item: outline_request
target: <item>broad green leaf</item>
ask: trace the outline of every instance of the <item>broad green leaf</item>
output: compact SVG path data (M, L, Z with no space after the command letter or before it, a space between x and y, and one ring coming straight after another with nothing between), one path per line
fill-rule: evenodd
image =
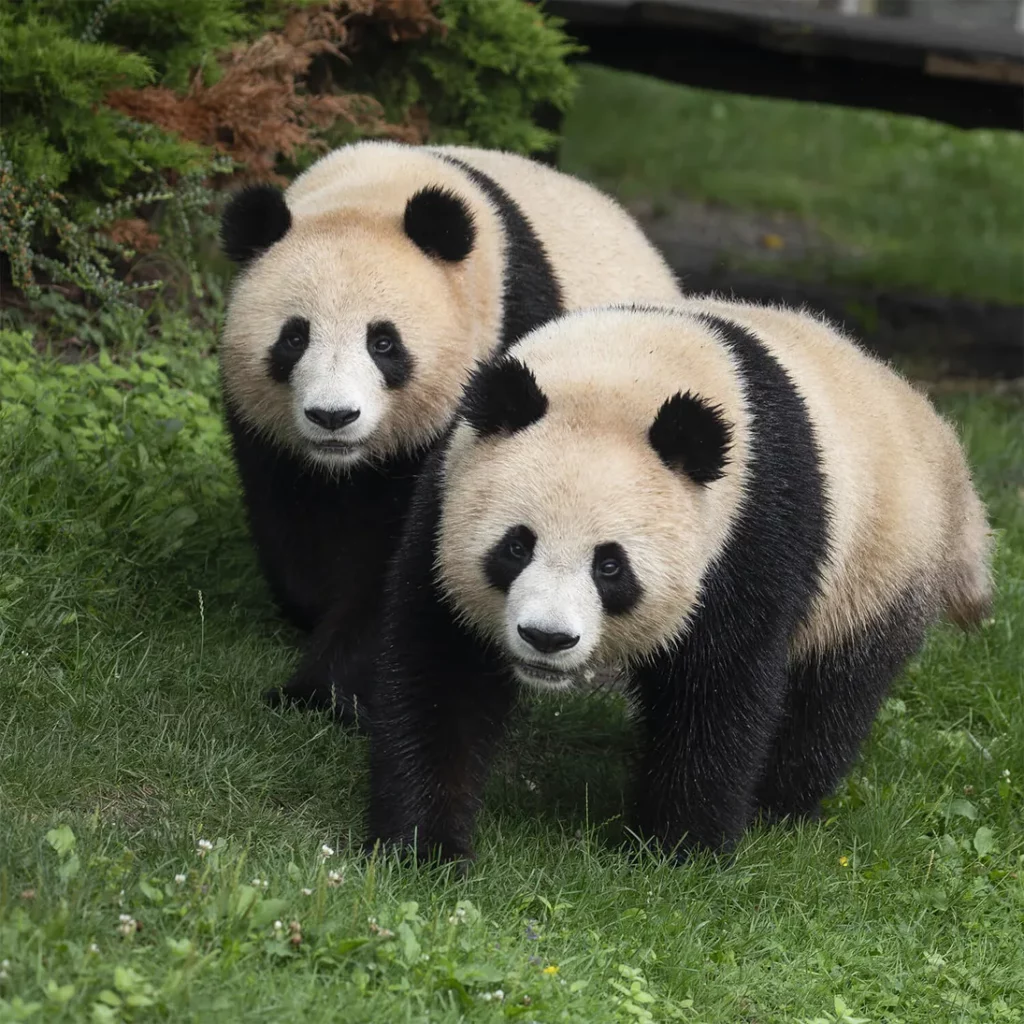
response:
M996 848L996 844L993 829L983 826L977 829L973 841L974 848L980 858L992 853Z
M46 833L46 839L50 846L56 851L59 856L63 857L69 853L74 849L76 842L76 838L71 828L66 825L62 825L57 828L51 830Z

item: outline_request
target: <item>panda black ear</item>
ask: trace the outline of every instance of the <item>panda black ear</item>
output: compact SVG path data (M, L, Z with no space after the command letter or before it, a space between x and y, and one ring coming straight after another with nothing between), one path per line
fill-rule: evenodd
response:
M539 387L531 370L515 358L503 358L494 362L479 364L464 387L464 395L460 412L481 438L501 434L510 435L529 426L542 418L547 411L548 400Z
M649 442L665 465L675 471L683 473L698 484L708 484L723 476L731 443L732 429L722 416L720 407L714 406L699 396L686 392L677 394L663 403L648 433Z
M404 214L404 230L408 237L428 256L450 262L460 262L469 255L475 243L476 231L473 216L464 200L451 191L437 186L429 186L415 193L407 202Z
M246 186L235 193L224 210L221 221L221 246L225 254L234 262L244 264L255 258L283 237L291 227L291 215L282 191L273 185L262 184Z

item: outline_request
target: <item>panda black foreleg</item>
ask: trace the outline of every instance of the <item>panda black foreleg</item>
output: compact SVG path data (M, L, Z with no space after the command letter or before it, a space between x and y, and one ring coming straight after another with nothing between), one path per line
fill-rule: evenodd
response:
M370 799L368 819L368 843L415 850L419 858L472 859L472 832L493 755L515 703L518 689L506 668L461 631L435 599L413 596L404 610L394 610L398 627L389 637L401 636L401 644L390 643L380 673L370 745Z
M518 695L518 687L499 653L476 638L454 618L433 577L439 516L440 453L429 460L417 486L400 545L389 566L370 744L370 796L368 816L368 844L416 850L419 858L471 859L473 827L493 755Z
M907 596L883 616L831 651L813 653L791 666L787 704L758 795L759 805L766 819L813 817L819 812L821 801L836 789L855 761L894 678L922 645L927 619L919 602Z
M756 808L756 790L768 757L785 690L785 654L777 650L770 656L702 666L684 657L666 655L656 665L639 669L636 676L646 737L642 759L634 781L636 796L634 804L635 827L643 840L654 839L664 851L681 858L694 849L729 850L753 819Z

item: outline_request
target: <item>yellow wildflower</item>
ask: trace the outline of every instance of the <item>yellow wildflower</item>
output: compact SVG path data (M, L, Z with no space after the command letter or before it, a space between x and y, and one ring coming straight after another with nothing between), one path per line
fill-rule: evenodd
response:
M849 859L845 854L839 858L839 865L842 867L847 867L849 863Z
M558 973L559 969L557 965L552 964L547 966L543 969L542 973L549 975L554 975Z

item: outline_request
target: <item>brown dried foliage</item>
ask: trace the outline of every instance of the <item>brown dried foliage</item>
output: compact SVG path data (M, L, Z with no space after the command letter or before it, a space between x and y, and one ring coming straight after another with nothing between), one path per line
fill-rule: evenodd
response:
M248 45L237 46L220 58L224 73L216 83L207 87L198 73L183 97L162 86L117 90L106 96L108 105L135 119L155 124L192 141L221 150L241 165L237 177L246 180L280 180L273 169L280 156L291 157L300 146L323 147L315 133L343 119L364 133L420 143L427 135L423 113L410 110L400 124L388 123L376 98L363 94L309 90L306 77L315 58L325 54L346 60L345 52L358 50L361 38L371 26L383 26L392 41L408 41L444 28L433 13L437 0L346 0L291 10L280 32L270 32Z
M150 252L156 249L160 243L160 236L150 229L146 221L140 218L129 218L115 221L107 228L106 233L115 243L125 246L140 254Z

